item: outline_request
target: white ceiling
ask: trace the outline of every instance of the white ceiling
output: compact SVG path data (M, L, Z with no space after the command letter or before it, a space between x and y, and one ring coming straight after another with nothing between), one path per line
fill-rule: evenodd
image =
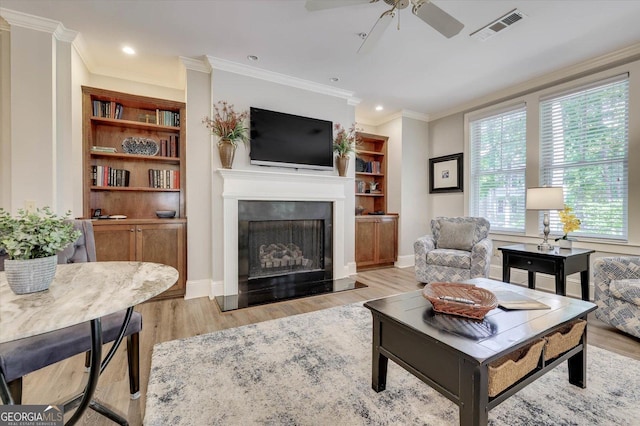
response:
M551 0L524 1L432 0L466 26L457 36L447 39L412 14L409 8L400 11L400 31L396 29L397 17L371 54L360 55L356 52L362 41L356 34L369 31L378 18L389 6L383 2L312 12L305 10L305 0L164 0L0 0L0 7L58 21L68 29L79 31L92 72L183 89L180 57L200 58L207 55L350 91L363 101L355 108L358 122L372 123L401 110L433 115L450 109L474 99L558 69L640 42L640 1ZM528 17L484 42L473 39L469 34L516 8ZM121 46L131 44L139 53L133 57L123 55ZM257 55L260 61L250 63L246 55ZM385 110L377 113L372 107L383 103ZM340 77L339 83L330 82L330 77Z

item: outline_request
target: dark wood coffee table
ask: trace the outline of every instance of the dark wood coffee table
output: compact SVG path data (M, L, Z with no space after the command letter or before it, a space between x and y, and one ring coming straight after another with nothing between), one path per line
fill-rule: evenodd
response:
M569 372L569 382L582 388L586 387L587 333L585 329L580 343L569 351L547 362L541 358L536 369L491 399L488 395L488 364L560 328L578 318L586 320L587 314L597 308L593 303L538 291L493 280L479 278L465 281L492 290L507 290L521 293L549 305L552 309L508 311L497 308L489 312L483 321L467 320L463 318L434 312L430 303L422 295L422 290L367 302L364 306L371 310L373 317L373 342L372 387L377 392L383 391L386 385L387 365L390 359L429 385L459 406L460 425L486 425L489 419L487 412L567 359Z

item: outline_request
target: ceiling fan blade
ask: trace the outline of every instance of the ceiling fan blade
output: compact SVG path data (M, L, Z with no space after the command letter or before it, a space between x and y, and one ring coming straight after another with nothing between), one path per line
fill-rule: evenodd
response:
M412 12L426 23L446 37L451 38L460 32L465 25L434 4L430 1L426 1L414 5Z
M370 52L377 43L384 33L390 24L393 19L395 15L395 9L391 9L391 10L384 12L369 32L357 52L357 53L362 54Z
M314 11L328 9L337 8L341 7L367 3L373 3L379 0L307 0L305 6L308 11Z

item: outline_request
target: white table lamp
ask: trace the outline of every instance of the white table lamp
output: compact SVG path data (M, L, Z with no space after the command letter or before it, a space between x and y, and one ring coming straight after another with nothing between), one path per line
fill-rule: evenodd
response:
M534 187L527 189L526 200L526 210L539 210L544 211L543 223L544 227L544 239L542 243L537 246L540 251L549 251L554 247L548 243L548 236L550 231L549 224L549 210L560 210L564 208L564 202L563 187Z

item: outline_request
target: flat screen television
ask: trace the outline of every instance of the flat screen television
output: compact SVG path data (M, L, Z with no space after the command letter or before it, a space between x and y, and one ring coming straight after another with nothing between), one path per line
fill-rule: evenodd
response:
M332 133L333 125L331 121L316 119L250 107L250 164L322 170L333 170L334 166L333 151L333 137Z

